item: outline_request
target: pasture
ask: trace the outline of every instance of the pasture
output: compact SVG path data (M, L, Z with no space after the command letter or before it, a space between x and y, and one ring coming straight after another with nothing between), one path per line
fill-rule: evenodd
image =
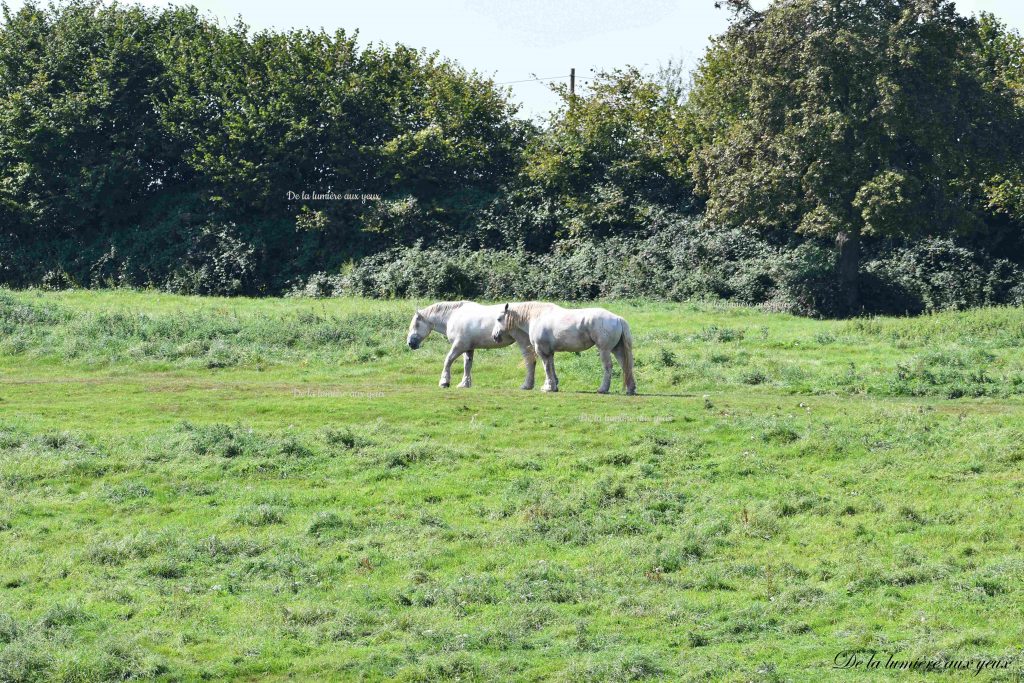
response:
M632 326L639 396L624 397L618 366L609 396L596 395L602 369L596 352L557 355L561 393L521 392L522 362L516 347L476 352L473 389L437 388L446 342L435 333L415 352L404 346L410 315L418 301L187 298L151 292L0 292L0 681L221 680L891 681L922 677L901 671L831 669L839 651L865 649L901 658L1011 658L1008 669L944 676L1009 681L1021 670L1024 635L1024 512L1020 503L1024 452L1024 310L996 308L907 319L810 320L723 305L604 301Z

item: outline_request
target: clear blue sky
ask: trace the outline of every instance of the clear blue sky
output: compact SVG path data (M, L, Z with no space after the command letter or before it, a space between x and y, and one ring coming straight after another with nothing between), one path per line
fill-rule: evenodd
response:
M230 20L239 15L252 27L285 29L295 27L359 30L362 42L396 42L436 50L501 82L537 77L567 76L571 66L576 68L579 86L584 87L586 76L596 70L631 64L652 69L670 60L681 61L690 69L702 55L709 36L723 31L729 13L714 8L714 0L512 0L371 0L327 2L320 0L194 0L190 3L221 19ZM1024 31L1024 0L956 0L962 14L990 10L1012 27ZM543 115L556 104L545 83L529 82L510 85L515 100L523 105L521 113L526 116ZM157 6L168 4L166 0L143 0L142 4ZM21 0L7 0L12 8L21 4ZM766 6L769 0L758 0L757 5Z

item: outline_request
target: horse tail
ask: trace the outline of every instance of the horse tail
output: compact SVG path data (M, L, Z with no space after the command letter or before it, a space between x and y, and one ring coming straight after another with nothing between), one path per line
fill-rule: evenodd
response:
M623 378L627 393L635 393L636 387L634 372L634 364L632 346L632 337L628 323L623 318L621 335L619 341L613 349L620 361L623 372Z

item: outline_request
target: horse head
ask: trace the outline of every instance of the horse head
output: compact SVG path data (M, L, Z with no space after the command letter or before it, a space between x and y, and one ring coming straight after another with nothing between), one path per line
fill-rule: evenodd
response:
M511 315L509 305L507 302L501 313L497 318L494 326L492 330L492 337L496 342L500 342L502 338L507 332L509 328Z
M409 329L407 339L408 346L413 350L417 349L433 329L431 323L417 310L414 314Z

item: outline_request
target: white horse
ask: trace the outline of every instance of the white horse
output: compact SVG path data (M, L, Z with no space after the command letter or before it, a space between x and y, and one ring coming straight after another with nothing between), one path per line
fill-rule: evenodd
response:
M451 365L460 354L465 354L463 380L458 386L465 389L472 385L471 371L473 362L474 350L480 348L499 348L518 343L526 365L526 374L522 389L528 390L534 388L536 361L536 356L529 344L527 335L518 331L500 335L492 335L492 327L495 319L502 311L501 305L485 306L470 301L438 302L415 312L410 325L407 340L409 347L415 351L433 330L446 336L452 345L445 359L439 385L442 389L450 386Z
M621 317L601 308L566 309L554 304L538 302L506 304L497 317L492 329L492 338L497 339L517 331L526 333L530 344L543 363L546 377L543 391L558 391L558 381L554 365L554 353L558 351L583 351L597 345L605 372L598 393L607 393L610 387L612 366L611 357L614 353L622 369L626 393L632 395L637 393L633 369L632 339L628 323Z

